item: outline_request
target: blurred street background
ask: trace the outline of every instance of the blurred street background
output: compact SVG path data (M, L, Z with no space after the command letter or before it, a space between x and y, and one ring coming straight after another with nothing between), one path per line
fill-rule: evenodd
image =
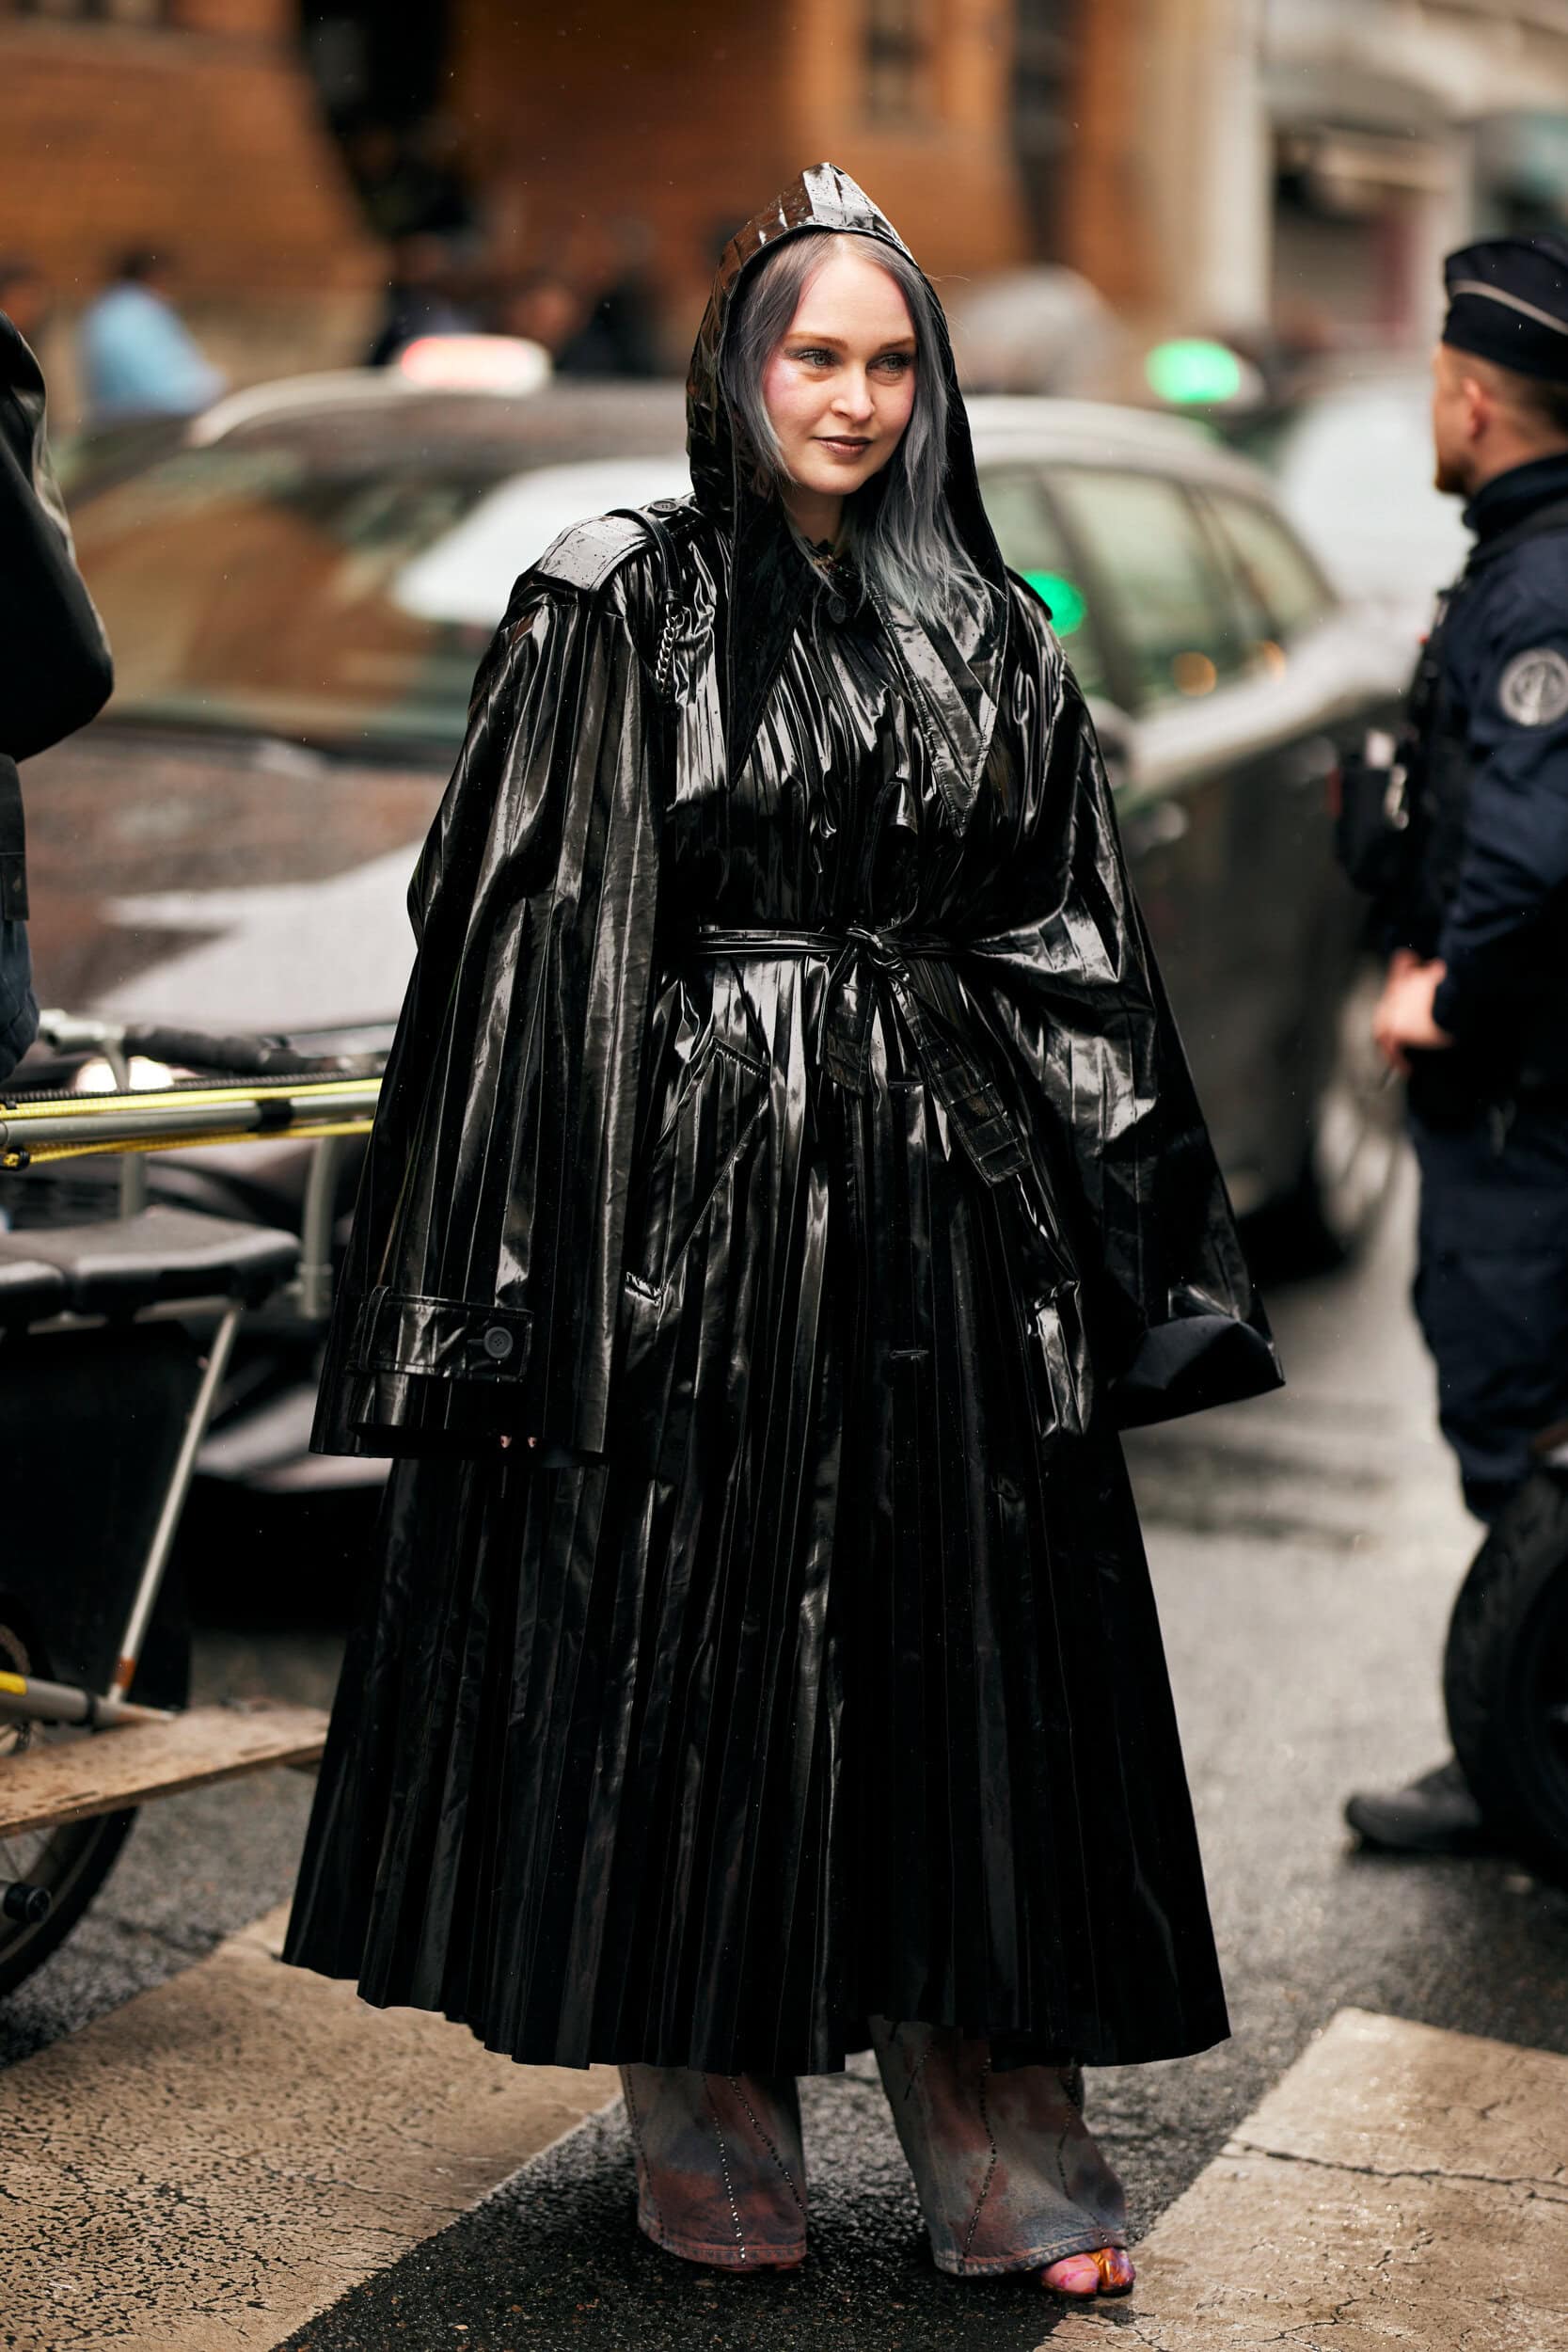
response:
M1194 2186L1261 2162L1244 2120L1365 2013L1437 2036L1360 2068L1382 2090L1342 2135L1268 2153L1328 2177L1467 2181L1447 2221L1357 2191L1381 2254L1376 2327L1435 2352L1568 2352L1568 2309L1507 2301L1568 2202L1560 2125L1568 2058L1568 1896L1547 1872L1500 1856L1419 1865L1351 1854L1338 1809L1352 1786L1398 1782L1445 1752L1437 1674L1444 1621L1479 1533L1462 1512L1406 1298L1414 1192L1394 1089L1369 1038L1379 975L1331 852L1331 795L1345 754L1397 713L1433 592L1464 561L1458 513L1431 487L1426 360L1442 312L1441 255L1472 235L1568 224L1568 0L811 0L697 10L663 0L0 0L0 301L40 355L81 564L117 655L116 697L86 732L24 768L40 997L89 1024L50 1027L15 1082L84 1093L109 1086L126 1025L164 1024L165 1043L124 1047L136 1084L181 1073L180 1031L282 1035L316 1052L371 1057L388 1040L412 954L403 893L461 737L470 679L515 577L571 521L685 488L682 376L716 257L733 229L805 165L829 157L870 191L940 288L969 390L983 493L1006 556L1046 597L1099 724L1132 866L1233 1197L1245 1216L1291 1379L1284 1395L1142 1438L1133 1451L1235 2017L1234 2042L1193 2063L1099 2078L1089 2106L1147 2231ZM639 2240L615 2083L508 2070L455 2029L375 2018L271 1960L303 1833L309 1783L279 1772L150 1804L84 1924L0 2002L16 2179L0 2230L12 2288L0 2343L30 2352L354 2352L824 2344L874 2352L1037 2345L1059 2319L1034 2290L960 2288L930 2269L895 2147L863 2072L813 2087L807 2107L820 2224L806 2271L771 2283L689 2275ZM198 1699L328 1704L382 1467L309 1456L321 1282L280 1293L246 1321L204 1449L177 1557ZM357 1163L285 1141L182 1150L151 1164L154 1203L300 1232L314 1191L341 1247ZM1326 2203L1293 2241L1245 2206L1223 2259L1306 2263L1318 2300L1280 2305L1279 2340L1327 2347L1361 2287L1325 2254L1343 2220ZM21 1230L113 1216L121 1175L106 1158L7 1179L0 1212ZM1507 2078L1433 2154L1416 2075ZM50 1652L15 1562L0 1574L0 1666ZM1127 2339L1183 2352L1262 2340L1188 2328L1184 2308ZM63 1438L16 1473L80 1502L80 1453ZM1433 2246L1464 2255L1451 2294Z
M863 0L716 11L710 22L659 0L531 7L506 0L6 0L0 13L0 150L7 158L0 257L38 268L47 309L39 340L65 425L76 415L71 327L123 247L166 249L189 322L233 384L356 361L370 344L399 241L432 240L418 260L463 307L499 303L544 316L548 290L568 312L618 297L605 348L620 369L682 372L719 242L806 161L829 154L869 187L945 291L1042 266L1073 275L1085 308L1144 342L1177 332L1226 335L1260 358L1334 348L1422 347L1438 320L1438 257L1465 235L1558 219L1568 193L1568 15L1552 0ZM1020 321L1013 388L1072 390L1104 364L1099 339L1063 330L1054 349Z

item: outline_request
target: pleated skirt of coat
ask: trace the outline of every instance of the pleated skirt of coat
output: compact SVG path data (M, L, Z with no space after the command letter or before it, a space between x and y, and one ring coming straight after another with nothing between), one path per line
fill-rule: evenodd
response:
M657 1280L628 1285L617 1451L601 1465L550 1469L516 1448L483 1460L396 1463L336 1706L286 1951L289 1961L356 1980L367 2001L439 2010L525 2062L640 2062L727 2072L831 2072L867 2039L867 2017L955 2026L1014 2057L1108 2064L1180 2056L1224 2037L1226 2014L1154 1600L1118 1441L1110 1430L1041 1439L1037 1361L1014 1295L1006 1207L955 1153L938 1105L880 1045L872 1097L860 1101L814 1079L811 1115L713 1159L721 1173Z

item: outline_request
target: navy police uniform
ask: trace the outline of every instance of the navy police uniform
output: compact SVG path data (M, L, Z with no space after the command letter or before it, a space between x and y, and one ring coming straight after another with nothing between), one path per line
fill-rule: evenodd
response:
M1450 1049L1413 1057L1409 1114L1422 1180L1416 1306L1438 1371L1441 1426L1458 1456L1469 1507L1489 1519L1529 1470L1531 1438L1568 1415L1568 453L1523 464L1489 481L1465 514L1477 540L1464 575L1441 602L1413 697L1410 844L1404 885L1386 915L1386 939L1447 964L1433 1017L1456 1041ZM1537 237L1497 239L1450 256L1445 342L1520 373L1568 383L1568 243Z

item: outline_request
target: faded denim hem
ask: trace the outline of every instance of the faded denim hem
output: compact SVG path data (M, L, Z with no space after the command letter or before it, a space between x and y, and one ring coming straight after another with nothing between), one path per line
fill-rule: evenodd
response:
M1101 2227L1089 2233L1080 2231L1030 2250L1004 2256L971 2257L931 2247L933 2263L943 2273L953 2277L1006 2275L1044 2269L1072 2255L1092 2252L1105 2246L1126 2250L1126 2232Z
M638 2227L650 2242L664 2251L695 2265L730 2269L768 2269L791 2266L805 2258L807 2241L803 2233L796 2240L785 2243L766 2242L738 2245L734 2241L712 2243L684 2238L667 2231L639 2203Z

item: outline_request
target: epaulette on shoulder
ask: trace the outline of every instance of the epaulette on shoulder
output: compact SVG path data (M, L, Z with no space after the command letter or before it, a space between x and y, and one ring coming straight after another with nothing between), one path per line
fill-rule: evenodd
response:
M636 551L650 545L649 535L637 521L622 515L608 515L571 525L560 534L532 568L537 576L588 593L598 591Z

